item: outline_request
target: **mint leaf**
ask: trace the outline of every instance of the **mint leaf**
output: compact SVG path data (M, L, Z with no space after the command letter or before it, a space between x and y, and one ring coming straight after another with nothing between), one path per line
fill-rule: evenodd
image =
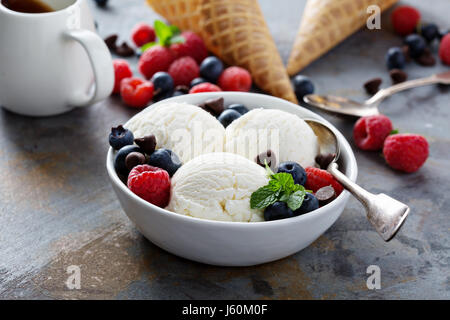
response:
M165 46L169 44L170 39L173 35L173 28L172 28L163 22L159 20L155 20L154 25L155 32L158 38L160 46Z
M292 191L294 187L294 181L292 175L288 173L277 173L272 176L272 178L276 180L281 185L282 191L290 194Z
M170 25L170 28L173 35L177 35L181 33L180 29L176 26L174 25Z
M267 159L264 159L264 164L267 172L270 178L271 177L275 175L275 174L268 165Z
M142 53L154 46L158 44L157 42L151 42L146 44L143 45L143 47L142 45L140 49Z
M270 187L274 192L277 191L281 191L282 187L280 183L278 182L280 181L274 180L273 179L269 181L268 187Z
M305 191L300 190L291 194L286 202L288 207L292 210L294 211L300 208L303 202L305 195Z
M390 134L391 135L400 133L399 132L399 130L397 129L395 129L391 131Z
M256 191L252 193L250 200L250 207L253 209L263 209L276 202L278 198L278 193L273 191L269 186L265 186L260 188Z

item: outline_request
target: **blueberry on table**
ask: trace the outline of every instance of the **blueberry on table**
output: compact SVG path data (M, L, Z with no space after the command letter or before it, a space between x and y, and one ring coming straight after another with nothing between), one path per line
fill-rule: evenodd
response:
M181 161L177 155L171 150L162 148L155 151L152 154L149 158L148 164L152 166L157 167L163 169L167 171L171 178L175 173L182 165Z
M114 160L114 167L116 171L119 175L127 176L129 172L125 162L126 158L129 154L133 152L137 152L142 153L142 151L138 146L134 145L127 145L123 147L116 153Z
M307 179L307 175L306 172L302 166L295 162L289 161L280 164L278 168L277 173L286 173L290 174L293 178L295 184L305 185Z
M312 194L308 192L306 192L304 199L300 208L294 211L294 215L296 216L304 214L310 212L319 208L319 202L317 198Z
M203 61L200 66L200 73L201 77L209 81L209 82L216 83L221 74L223 70L223 64L217 57L211 56L203 60Z
M303 97L306 95L314 93L314 85L310 79L308 77L300 75L298 75L293 78L292 84L293 83L295 93L298 99L298 100L303 101Z
M105 7L107 5L108 1L109 0L95 0L95 2L97 5L97 6L101 7Z
M195 78L191 81L190 86L191 88L199 84L208 82L207 80L200 77L196 77L198 78Z
M386 63L387 67L389 70L394 69L402 69L404 68L406 63L406 59L404 53L402 49L398 47L392 47L387 51L385 59L386 59Z
M227 109L234 110L238 112L242 115L243 115L249 111L249 109L242 104L232 104L225 108Z
M171 76L166 72L156 72L151 79L151 81L154 85L155 95L159 96L160 95L162 96L167 93L171 92L174 88L174 82Z
M219 121L225 128L235 120L242 116L241 115L241 114L235 110L227 109L220 114L218 118Z
M294 216L294 212L289 208L285 202L284 202L278 201L280 202L276 202L269 206L264 210L264 218L266 221L270 221L282 219L289 218Z
M416 58L420 56L424 51L426 47L426 43L425 39L421 36L417 34L411 34L405 38L404 42L409 48L410 53L411 57Z
M127 145L132 145L133 143L134 137L132 132L121 125L117 126L119 127L114 127L111 129L111 133L109 135L109 143L112 148L116 150L118 150Z
M427 42L431 42L439 36L439 30L436 24L430 23L431 24L426 24L421 26L420 29L420 34L424 37Z

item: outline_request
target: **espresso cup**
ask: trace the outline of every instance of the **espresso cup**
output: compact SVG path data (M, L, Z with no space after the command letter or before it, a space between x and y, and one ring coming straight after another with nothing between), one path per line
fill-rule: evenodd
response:
M30 116L49 116L64 113L76 107L84 107L106 98L111 94L114 83L114 72L110 53L105 43L95 32L95 25L86 0L40 0L50 6L54 11L46 13L23 13L11 10L0 3L0 105L13 112Z

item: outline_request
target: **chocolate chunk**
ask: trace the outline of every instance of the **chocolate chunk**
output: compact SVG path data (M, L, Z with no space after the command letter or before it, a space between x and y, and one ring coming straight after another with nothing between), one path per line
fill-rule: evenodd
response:
M267 151L260 154L255 158L255 162L259 165L265 168L265 162L267 162L268 166L274 171L277 166L277 162L275 153L270 150L267 150Z
M417 63L423 66L433 66L436 64L436 60L433 56L429 48L426 48L422 54L417 58L415 60Z
M117 47L117 42L118 36L117 34L113 34L104 39L104 41L109 49L111 50L109 51L115 52Z
M183 85L179 85L175 87L175 91L177 91L181 92L185 94L188 94L189 92L189 87Z
M316 198L319 200L319 205L322 206L323 206L329 203L335 199L336 198L336 194L334 188L331 186L327 186L320 188L315 194Z
M395 84L401 83L407 80L407 74L403 71L399 69L392 69L390 72L390 76L394 85Z
M207 100L198 106L205 110L209 112L215 116L219 116L224 110L224 99L225 98L221 97L219 98L215 98Z
M401 47L403 53L406 61L407 62L411 61L411 59L410 50L408 45L405 45Z
M375 78L371 80L370 80L365 83L364 82L364 87L367 93L371 95L373 95L379 91L379 88L382 82L382 79L380 78Z
M143 164L146 162L146 158L145 157L142 153L138 152L132 152L126 156L125 161L125 165L128 170L132 170L135 166Z
M123 42L121 46L116 47L115 52L118 55L124 57L128 57L136 55L134 49L129 46L126 42Z
M134 141L142 150L145 154L150 155L155 151L156 146L157 142L156 141L156 137L153 135L148 135L141 138L138 138L134 139Z
M333 154L329 153L330 154L320 154L316 156L315 161L320 167L322 169L326 170L331 162L333 161L336 155L337 154Z

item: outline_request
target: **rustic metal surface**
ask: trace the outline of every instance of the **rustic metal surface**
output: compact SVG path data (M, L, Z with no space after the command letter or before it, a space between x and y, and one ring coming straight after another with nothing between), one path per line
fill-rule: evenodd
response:
M83 298L130 299L134 298L165 299L230 298L267 299L418 298L450 298L450 225L449 221L450 157L450 88L432 86L398 94L382 104L381 111L391 117L399 131L423 134L430 143L431 154L426 164L419 172L412 174L397 173L386 166L380 154L356 151L360 171L358 182L371 192L385 192L411 205L411 215L395 239L386 244L376 233L363 216L364 209L352 198L340 219L321 237L308 248L286 259L257 267L241 268L222 268L202 265L179 258L165 252L149 242L132 226L121 209L109 184L104 164L107 147L107 135L111 126L125 122L134 112L113 98L88 108L75 110L62 116L43 119L25 118L0 109L0 299L26 298L39 299ZM373 77L382 77L386 86L390 83L384 64L384 54L390 46L400 44L401 40L389 31L385 16L382 31L360 31L302 72L312 77L319 93L328 93L363 99L362 83ZM117 32L127 40L131 29L137 21L152 21L157 16L140 0L111 0L109 9L101 10L92 5L102 37ZM286 62L305 1L280 0L275 7L272 1L260 0L263 10L283 58ZM449 0L419 1L403 1L420 8L426 19L448 28ZM81 290L69 290L65 285L68 265L78 265L81 269ZM377 264L381 270L381 290L368 290L366 267ZM426 68L411 64L407 69L411 79L448 69L439 63L436 67ZM327 116L351 140L352 121Z

